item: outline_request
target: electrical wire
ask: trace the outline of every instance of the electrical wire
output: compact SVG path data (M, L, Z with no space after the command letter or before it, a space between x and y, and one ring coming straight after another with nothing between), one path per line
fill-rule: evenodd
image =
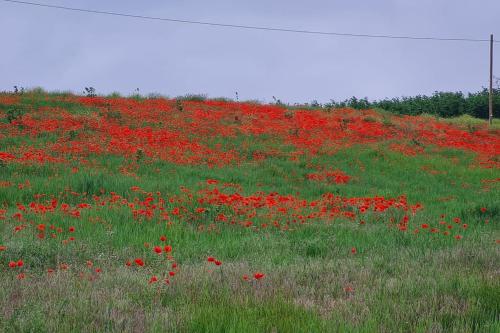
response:
M115 16L147 20L162 21L177 23L191 24L209 26L241 29L267 31L295 33L315 35L335 36L342 37L373 38L395 39L406 40L448 41L461 42L490 42L490 39L458 38L446 38L431 36L416 36L400 35L378 34L362 34L335 32L292 29L277 27L259 26L232 24L212 22L188 20L140 15L130 14L116 12L79 8L25 1L11 0L0 0L4 2L40 7L70 11ZM495 43L499 43L500 41L494 40Z

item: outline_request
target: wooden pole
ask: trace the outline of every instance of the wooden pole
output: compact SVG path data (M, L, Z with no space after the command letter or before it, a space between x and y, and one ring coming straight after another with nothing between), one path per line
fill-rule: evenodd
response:
M494 41L493 34L491 34L490 37L490 76L489 97L489 122L490 126L492 124L493 116L493 47Z

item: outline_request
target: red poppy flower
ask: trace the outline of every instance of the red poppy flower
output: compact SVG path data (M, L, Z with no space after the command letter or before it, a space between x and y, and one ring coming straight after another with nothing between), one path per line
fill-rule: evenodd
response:
M487 208L483 207L480 208L481 212L485 213L487 210Z
M131 266L131 262L129 261L127 261L125 265L130 267Z
M169 276L173 277L176 273L174 271L170 271L169 274Z
M263 273L258 272L254 274L254 278L258 280L264 278L265 276L265 274Z
M18 260L17 265L18 267L22 267L24 264L23 260Z
M171 252L172 250L172 246L168 245L164 247L164 251L167 253Z
M25 274L23 273L21 273L17 275L17 279L21 280L25 278Z
M460 240L464 237L460 235L456 235L455 238L455 239Z
M71 233L75 231L75 227L71 226L69 228L69 232Z
M248 275L243 275L242 279L243 277L243 280L248 281L249 279Z
M8 263L10 264L8 264L10 268L14 268L17 267L17 263L12 261L10 262Z
M346 293L350 293L354 291L354 288L351 286L346 286L345 285L344 290Z
M421 227L422 229L426 229L430 227L429 226L428 224L422 224Z
M208 262L214 262L215 260L215 258L214 257L210 257L210 255L207 259Z
M221 261L217 260L214 261L214 262L216 266L219 266L223 263Z
M158 281L158 279L156 276L152 276L149 281L150 285L152 283L154 283Z
M138 258L134 260L136 264L137 265L142 267L143 265L144 267L144 261L140 258Z
M7 247L5 246L0 246L0 251L3 251L7 249Z
M160 237L160 241L165 242L167 239L167 237L163 235Z
M37 229L40 231L44 231L46 227L45 224L38 224Z
M158 254L161 254L162 252L162 248L159 246L155 246L154 248L154 252Z
M354 247L352 247L351 252L352 254L356 254L357 253L357 249Z
M96 268L95 271L97 273L101 273L102 271L102 269L100 268Z

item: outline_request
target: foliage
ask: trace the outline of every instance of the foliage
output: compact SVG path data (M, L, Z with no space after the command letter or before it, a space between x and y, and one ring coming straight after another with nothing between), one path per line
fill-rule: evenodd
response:
M333 101L324 105L328 108L341 108L348 107L356 109L367 109L380 108L394 113L408 115L418 115L426 113L443 117L454 117L466 114L478 118L488 119L489 94L487 88L481 91L465 95L461 92L435 92L432 96L418 95L414 97L408 97L385 99L371 102L366 98L359 99L355 97L339 102ZM500 110L500 88L494 88L494 110Z

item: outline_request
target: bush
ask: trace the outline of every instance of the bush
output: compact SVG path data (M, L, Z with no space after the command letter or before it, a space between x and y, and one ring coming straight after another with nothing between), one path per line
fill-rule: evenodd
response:
M339 108L348 107L361 110L378 108L386 110L392 113L411 115L429 114L441 117L455 117L467 114L473 117L487 119L489 111L489 93L486 88L481 91L476 93L470 93L466 96L461 92L436 92L431 96L419 95L412 97L393 98L370 102L367 98L359 99L355 97L339 102L333 100L325 105L326 108ZM500 110L500 87L494 90L494 109L497 114Z

